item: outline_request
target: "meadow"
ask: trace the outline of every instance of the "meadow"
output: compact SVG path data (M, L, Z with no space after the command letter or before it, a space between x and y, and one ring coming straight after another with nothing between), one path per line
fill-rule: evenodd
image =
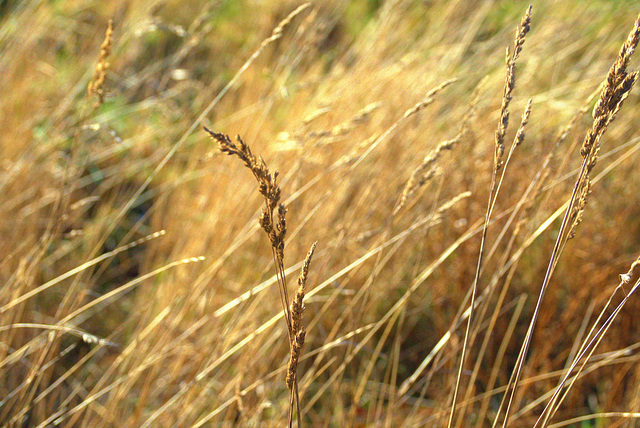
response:
M0 426L7 427L541 427L632 427L640 425L640 167L640 100L636 86L640 61L633 55L640 38L640 1L539 0L532 3L501 0L321 0L313 2L253 0L48 0L2 0L0 12Z

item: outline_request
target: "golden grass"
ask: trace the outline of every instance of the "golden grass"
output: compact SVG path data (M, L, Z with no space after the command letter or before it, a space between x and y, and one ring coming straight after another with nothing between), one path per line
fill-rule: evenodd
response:
M4 136L0 164L0 276L0 425L9 427L340 426L633 426L639 417L640 343L638 313L640 210L637 75L632 57L640 36L639 2L519 2L382 1L264 2L236 1L80 2L3 2L0 6L0 121ZM240 159L256 178L259 192L243 170L220 154ZM233 140L220 130L232 130L243 136Z
M303 263L297 289L291 305L286 280L284 253L286 230L286 208L281 202L281 189L277 183L278 171L271 173L262 158L254 156L250 149L238 135L236 139L238 144L233 143L227 135L214 132L205 127L204 129L219 146L222 153L238 157L253 174L257 181L260 193L264 198L265 203L259 218L259 224L270 240L281 302L288 333L290 352L289 364L287 370L286 383L291 393L291 401L289 415L289 426L292 426L294 405L299 427L301 422L297 380L297 368L306 333L302 320L304 304L305 287L311 260L316 246L315 242Z

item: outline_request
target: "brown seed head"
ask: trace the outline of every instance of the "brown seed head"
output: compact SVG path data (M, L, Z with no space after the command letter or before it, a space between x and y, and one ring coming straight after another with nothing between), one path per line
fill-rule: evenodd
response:
M635 84L638 78L638 72L627 73L627 69L629 60L637 45L640 40L640 15L639 15L632 30L629 34L627 39L621 49L616 60L610 69L607 77L603 85L601 95L594 107L592 114L594 121L592 127L585 137L580 153L585 158L591 155L596 154L599 149L599 140L606 130L608 126L614 119L622 104ZM590 162L590 168L591 170L596 162Z
M291 349L291 354L288 366L286 378L286 383L289 389L293 389L294 383L296 379L297 368L302 348L304 344L306 333L304 327L301 327L299 331L295 335L293 343Z
M504 145L504 140L507 130L509 122L509 107L512 97L512 92L515 85L515 64L522 50L526 36L530 29L532 6L529 6L526 13L517 29L514 44L514 49L510 55L507 49L506 65L507 69L501 108L500 117L497 129L495 133L495 143L494 166L496 173L501 170L503 165Z
M304 260L298 279L298 287L293 301L291 305L292 329L293 332L297 332L301 328L302 316L305 308L304 304L305 290L310 264L317 245L316 241L312 246Z
M108 62L111 51L113 32L113 20L109 20L104 40L101 46L99 58L94 71L92 78L89 83L87 88L88 96L97 96L97 105L103 104L104 98L104 84L106 80L106 73L111 64Z

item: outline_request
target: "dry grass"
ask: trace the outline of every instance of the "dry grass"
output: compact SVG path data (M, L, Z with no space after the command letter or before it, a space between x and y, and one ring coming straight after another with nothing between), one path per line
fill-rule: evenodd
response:
M292 426L294 406L296 411L298 426L302 425L301 420L297 380L297 368L306 333L305 329L302 323L302 316L304 309L304 301L305 287L311 260L316 246L315 242L303 263L297 289L293 300L290 305L289 292L287 288L284 255L286 232L286 208L281 202L281 190L277 183L278 172L271 173L262 158L256 158L239 136L236 137L237 145L233 143L227 135L214 132L205 127L205 130L220 147L220 151L229 155L238 157L253 174L258 183L259 191L264 198L265 203L259 218L259 224L270 240L280 297L288 334L290 353L289 363L287 368L286 383L291 393L289 416L289 426Z
M537 426L635 426L640 418L640 324L638 320L640 275L639 111L633 54L640 37L639 2L572 1L508 2L327 1L309 3L233 1L79 2L0 2L0 125L2 129L0 253L0 425L9 427L338 426ZM259 191L243 169L220 154L238 158L256 178ZM235 141L219 131L240 133Z

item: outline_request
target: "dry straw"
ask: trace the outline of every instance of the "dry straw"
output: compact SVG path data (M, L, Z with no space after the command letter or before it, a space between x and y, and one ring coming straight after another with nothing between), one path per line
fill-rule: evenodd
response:
M627 68L630 57L634 52L640 37L639 21L636 21L635 25L622 47L616 60L610 69L606 80L603 85L602 92L594 107L592 114L594 120L591 128L585 136L580 152L585 164L579 179L579 196L576 204L570 212L570 227L568 233L569 238L574 237L576 227L580 224L584 210L586 206L591 189L591 183L590 174L597 162L600 149L600 140L609 125L613 121L621 106L638 79L638 71L628 73Z
M616 60L611 67L602 88L601 94L593 110L593 122L583 141L580 153L584 159L558 234L530 323L505 395L508 400L504 418L503 426L507 427L510 412L517 388L524 361L529 348L543 299L558 259L568 239L574 235L576 226L580 223L590 193L591 183L590 174L597 162L600 146L600 140L609 125L614 119L627 96L637 80L638 72L627 73L629 60L640 40L640 14L636 20L633 28L621 49ZM498 422L501 406L494 424Z
M570 366L566 371L550 399L535 424L534 428L538 426L546 427L550 425L551 420L575 383L580 377L588 361L592 358L593 354L616 318L629 299L638 289L640 278L640 256L632 264L626 274L621 274L619 284L609 298L593 325L579 349ZM624 290L625 295L621 302L612 311L610 308L613 299L619 290ZM595 331L601 320L610 312L600 327ZM623 288L627 286L632 286L631 290L627 293ZM573 374L579 363L580 365L577 371Z
M506 63L507 71L501 108L499 125L495 133L495 155L494 164L497 172L501 169L503 165L502 159L504 152L504 139L507 131L509 120L509 106L512 99L512 94L515 84L515 65L524 45L526 35L530 29L532 8L530 5L516 32L513 52L510 54L508 47L506 53Z
M520 24L516 30L513 53L506 51L506 76L498 126L495 133L495 142L494 165L491 180L489 199L483 227L478 259L474 280L472 287L470 305L470 311L467 321L460 361L457 373L449 418L448 427L452 426L454 422L457 398L468 345L474 310L476 303L476 297L484 256L484 248L486 240L488 226L506 168L504 158L504 140L507 132L509 121L509 108L515 83L515 66L524 44L526 36L530 29L532 6L529 6ZM507 159L507 164L514 150L524 139L524 129L528 121L531 105L529 101ZM497 179L500 172L502 172L500 180Z
M287 327L290 351L290 359L287 370L286 383L291 393L290 398L289 427L293 425L293 409L296 408L298 426L301 426L301 418L298 393L297 368L299 359L306 335L306 331L302 324L302 316L304 309L305 288L311 259L316 247L315 242L304 261L298 282L298 286L293 303L289 304L284 263L284 253L286 230L286 208L281 202L281 190L277 182L278 172L271 172L262 158L254 155L248 145L244 143L240 136L236 136L236 143L232 142L228 135L215 132L205 127L203 128L219 146L220 151L229 155L239 158L252 173L257 181L260 194L264 197L264 206L259 218L259 224L268 236L271 244L281 301Z
M257 181L260 193L264 198L265 203L259 218L259 224L269 238L273 252L279 284L283 309L286 319L290 340L292 340L291 317L285 280L284 268L284 241L286 234L286 208L280 203L281 191L277 183L278 172L271 173L263 159L255 156L248 145L238 135L236 138L237 144L233 143L228 135L212 131L204 126L205 131L218 143L220 151L229 155L238 157L253 174Z
M415 193L437 175L437 163L444 151L451 151L462 139L468 130L469 123L475 112L475 109L479 100L479 89L481 85L479 85L474 94L470 105L466 113L462 119L458 132L453 138L440 142L437 147L429 152L423 159L421 164L415 168L405 186L393 211L393 216L397 215ZM428 94L426 99L433 100L433 96L441 89L452 82L447 82L432 91Z

